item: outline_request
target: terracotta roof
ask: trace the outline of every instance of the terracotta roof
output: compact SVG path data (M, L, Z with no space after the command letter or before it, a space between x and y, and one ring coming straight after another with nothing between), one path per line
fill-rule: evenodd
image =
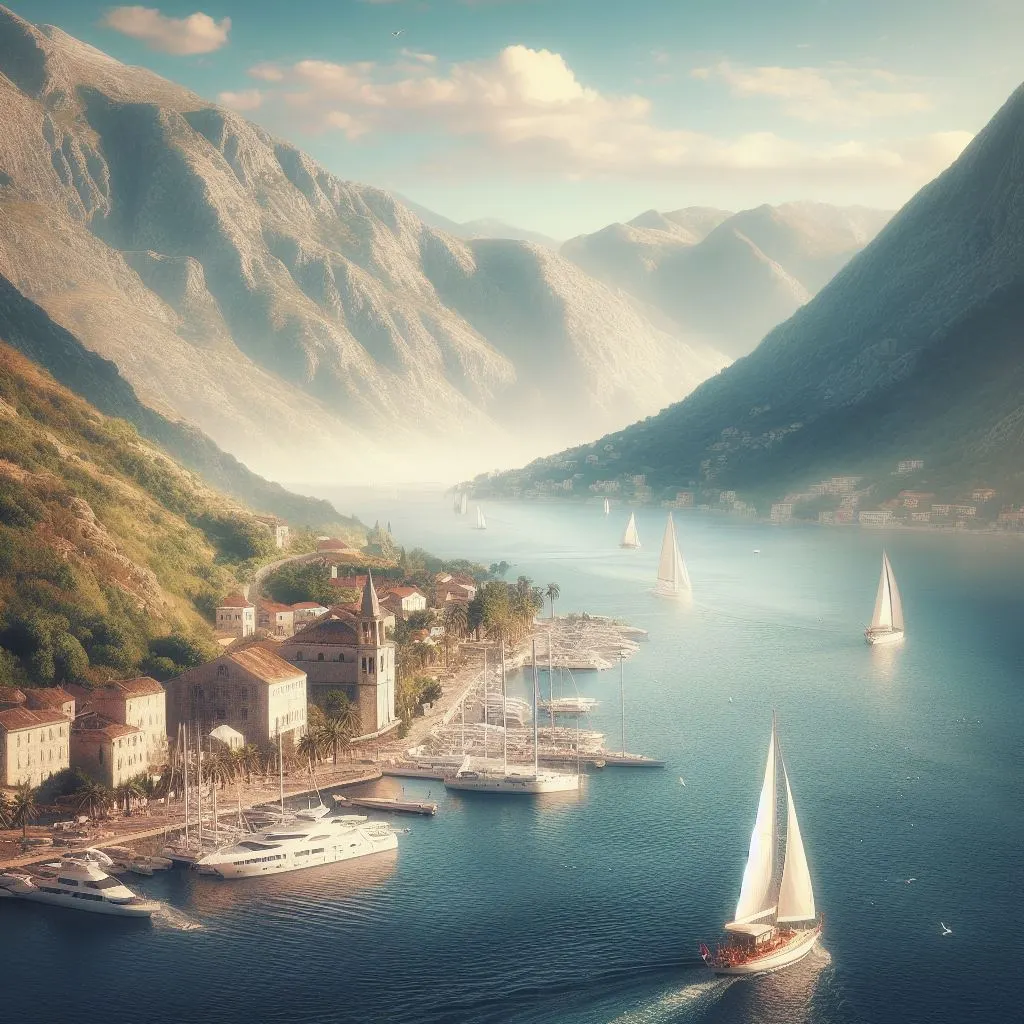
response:
M327 608L318 602L312 601L308 601L304 602L299 602L290 606L292 610L316 609L321 608L326 612Z
M338 538L331 538L323 540L317 542L317 550L322 552L329 551L351 551L358 550L350 544Z
M156 680L147 676L124 680L112 680L109 685L120 690L127 696L133 697L159 694L164 692L164 687Z
M233 607L248 608L255 607L240 593L235 593L226 597L219 603L217 607Z
M360 576L351 576L332 578L330 581L331 585L343 589L357 590L361 591L365 586L367 579L365 574Z
M260 610L266 612L279 613L292 611L292 606L281 603L270 601L260 601Z
M44 710L32 711L22 708L15 708L10 710L0 711L0 727L8 732L25 730L41 726L56 724L65 724L69 721L61 712Z
M20 689L16 687L0 687L0 701L5 702L12 702L23 703L26 699L26 694Z
M233 661L242 668L266 683L275 683L292 680L305 675L302 671L281 658L271 650L255 645L238 651L230 652L223 656Z
M28 688L24 691L26 699L32 700L47 707L58 707L65 703L76 700L74 695L60 687L39 687L37 688Z
M112 740L131 735L142 735L142 730L134 726L113 722L99 715L95 715L83 720L76 721L72 734L81 735L85 733L94 734L99 733Z
M304 644L350 646L357 645L358 639L354 623L348 616L342 617L333 613L322 616L293 635L288 642L289 646Z
M418 588L414 586L400 585L386 588L386 592L400 598L403 598L415 595L424 596Z

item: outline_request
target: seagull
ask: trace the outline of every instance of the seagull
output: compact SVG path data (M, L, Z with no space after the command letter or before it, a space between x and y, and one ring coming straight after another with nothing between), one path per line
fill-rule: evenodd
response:
M391 33L393 37L397 37L401 35L404 30L398 29L400 30L395 30Z
M905 884L910 884L916 881L916 877L912 877L905 880Z
M687 785L682 777L679 777L679 782L681 786L685 787Z
M944 936L952 933L952 929L948 927L942 922L940 920L940 926L942 929L942 935Z

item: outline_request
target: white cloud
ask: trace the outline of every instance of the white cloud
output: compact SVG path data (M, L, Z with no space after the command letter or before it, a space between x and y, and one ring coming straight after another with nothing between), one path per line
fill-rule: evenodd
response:
M400 52L402 56L410 60L418 62L427 65L432 65L436 63L437 59L435 55L427 53L415 51L404 47Z
M253 88L234 92L230 91L218 93L218 102L222 105L240 112L249 112L257 109L263 104L264 95L259 89Z
M934 104L928 94L908 88L902 77L883 70L838 64L823 68L766 66L742 67L723 61L713 66L693 69L691 76L699 79L724 81L734 96L742 98L765 98L777 101L787 116L805 121L847 125L862 124L878 118L904 116L930 110Z
M449 170L487 164L509 170L557 174L566 177L624 177L638 180L660 178L714 180L723 174L760 175L783 181L849 181L873 175L880 181L899 180L912 187L924 182L951 161L971 137L966 133L951 132L910 139L853 139L842 142L797 142L765 130L727 138L656 124L649 99L637 94L606 95L581 83L560 54L513 44L491 59L464 62L411 75L403 62L383 66L372 62L344 64L309 59L281 69L277 95L288 105L289 117L311 131L342 131L351 140L375 133L438 134L461 140L459 151L446 147L441 166ZM802 91L794 81L754 75L743 87L751 91L760 86L774 96ZM708 78L722 75L717 67L702 72ZM267 80L266 69L252 71Z
M275 65L267 63L256 65L249 69L249 75L258 79L270 82L279 82L283 81L285 76L283 71Z
M176 55L193 55L213 52L226 45L232 20L226 16L219 23L205 13L196 12L183 18L166 17L157 9L135 6L121 6L108 11L103 21L104 25L130 37L141 40L151 49Z

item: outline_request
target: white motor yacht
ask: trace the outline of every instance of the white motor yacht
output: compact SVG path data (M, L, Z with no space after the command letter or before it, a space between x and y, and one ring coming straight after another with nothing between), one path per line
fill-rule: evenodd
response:
M249 835L235 843L200 858L195 865L200 873L218 876L225 879L255 877L338 862L396 849L398 844L396 832L384 822L372 822L364 815L346 815L309 821L300 813L296 821L280 823Z
M134 917L151 917L159 903L141 898L119 880L102 869L114 866L111 859L99 851L89 850L82 853L66 855L60 862L43 865L32 873L10 872L0 873L0 897L22 899L100 914Z

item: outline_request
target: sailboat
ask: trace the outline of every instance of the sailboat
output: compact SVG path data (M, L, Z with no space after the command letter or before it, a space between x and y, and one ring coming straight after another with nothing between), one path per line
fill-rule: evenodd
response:
M673 597L687 595L692 592L692 586L678 543L672 513L669 511L659 561L656 590L659 595Z
M635 549L641 546L639 539L635 518L635 514L631 513L630 518L626 527L620 546L621 548Z
M608 516L610 513L610 503L609 499L605 498L603 504L603 511L605 516Z
M703 943L700 948L702 958L717 975L752 975L771 972L796 962L808 954L820 937L822 922L816 911L812 885L788 776L778 745L774 714L766 770L734 920L725 925L726 938L713 955ZM778 807L780 782L784 790L786 827L784 838L780 833Z
M476 516L477 520L476 525L476 529L485 530L487 526L482 508L478 505L476 508Z
M904 624L902 603L894 574L886 553L883 550L881 573L871 623L865 631L865 637L869 645L889 645L904 640Z
M568 774L539 768L538 707L538 685L536 643L534 639L532 652L533 676L533 761L531 769L520 765L510 771L507 753L507 723L504 712L506 696L506 678L503 646L501 665L503 728L502 768L500 772L487 770L479 771L472 768L470 758L466 756L454 776L445 779L446 789L453 790L530 795L556 792L577 791L580 787L580 773Z

